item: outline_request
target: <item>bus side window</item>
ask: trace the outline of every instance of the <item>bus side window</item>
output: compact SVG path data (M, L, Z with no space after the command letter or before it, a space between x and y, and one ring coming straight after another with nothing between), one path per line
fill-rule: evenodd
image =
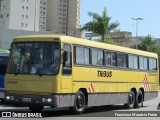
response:
M71 51L71 46L66 44L64 46L63 61L63 69L62 74L65 75L71 75L72 73L72 51L71 53L72 49Z

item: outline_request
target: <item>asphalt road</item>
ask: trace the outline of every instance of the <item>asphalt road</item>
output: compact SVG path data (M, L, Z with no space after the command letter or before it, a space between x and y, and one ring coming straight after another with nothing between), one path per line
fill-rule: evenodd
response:
M145 102L144 103L144 107L143 107L139 109L130 109L132 110L125 109L123 105L106 106L98 107L91 107L86 109L85 113L84 113L80 115L75 115L67 108L56 109L50 108L46 108L42 111L41 116L42 114L42 118L44 118L48 120L51 119L56 119L60 120L64 117L67 119L71 120L71 118L76 117L78 117L78 120L81 119L92 119L92 120L96 119L100 117L100 119L104 119L106 120L107 118L112 119L110 120L118 119L116 118L118 117L119 120L126 119L137 119L137 117L123 117L125 116L119 117L117 116L118 115L127 114L134 113L138 114L145 113L144 115L146 118L145 114L148 114L149 112L153 113L153 116L157 111L160 115L160 111L157 110L158 103L160 102L160 95L159 93L159 97L155 99ZM23 113L27 114L31 112L30 111L28 108L24 107L12 107L1 104L0 107L0 114L2 114L2 112L10 112ZM151 116L155 119L159 119L159 117L157 117ZM148 117L149 117L144 120L150 119L149 115ZM141 116L139 117L143 117L143 118L145 117ZM108 118L110 117L112 117L113 118ZM18 119L16 118L15 118L16 120ZM13 117L12 119L14 119Z

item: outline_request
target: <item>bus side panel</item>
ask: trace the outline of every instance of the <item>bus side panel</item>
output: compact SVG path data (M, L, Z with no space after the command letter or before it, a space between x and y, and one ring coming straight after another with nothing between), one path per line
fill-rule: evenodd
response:
M0 99L4 99L4 75L0 75Z

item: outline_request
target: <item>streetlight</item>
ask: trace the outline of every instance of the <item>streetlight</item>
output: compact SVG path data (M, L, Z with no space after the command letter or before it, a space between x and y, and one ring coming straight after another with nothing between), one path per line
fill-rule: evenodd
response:
M136 36L137 38L138 30L138 22L139 20L143 20L143 18L132 18L130 19L136 20Z

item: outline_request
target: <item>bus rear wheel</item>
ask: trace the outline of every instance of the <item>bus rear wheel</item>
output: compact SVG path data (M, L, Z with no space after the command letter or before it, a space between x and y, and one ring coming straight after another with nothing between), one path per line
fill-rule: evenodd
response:
M32 110L30 111L35 113L36 112L37 113L42 111L44 107L45 106L38 106L32 105L34 106L29 106L29 109Z
M131 90L128 96L128 99L126 104L123 105L128 109L133 109L135 105L135 101L136 97L135 98L135 93Z
M79 90L76 95L75 98L74 102L74 106L73 109L75 114L79 114L83 113L86 107L86 101L84 93L80 90Z
M136 97L136 101L135 106L137 108L139 108L143 106L143 94L141 90L140 89L137 93Z

